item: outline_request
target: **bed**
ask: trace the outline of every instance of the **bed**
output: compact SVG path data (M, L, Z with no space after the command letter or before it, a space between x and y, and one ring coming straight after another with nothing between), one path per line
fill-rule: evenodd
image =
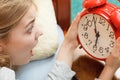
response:
M52 0L53 2L53 3L55 10L57 21L58 23L61 27L64 32L65 33L68 29L70 25L71 13L71 0ZM64 13L63 14L63 12L64 12Z

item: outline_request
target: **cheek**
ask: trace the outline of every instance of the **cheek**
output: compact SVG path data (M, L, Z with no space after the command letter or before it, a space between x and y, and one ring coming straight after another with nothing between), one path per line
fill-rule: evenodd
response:
M15 64L23 64L27 63L30 59L31 56L30 51L33 49L37 42L32 38L23 38L21 39L15 39L10 41L7 45L7 50L9 54L11 57L12 62Z
M30 39L28 40L18 40L10 42L7 46L9 51L14 53L15 52L25 52L31 50L36 44L37 43Z
M24 45L19 45L18 47L18 45L13 47L13 46L10 48L9 53L11 60L14 65L20 65L28 63L32 55L30 54L32 53L30 53L33 46L31 45L29 45L25 44L27 45L22 46Z
M11 55L11 61L13 65L22 65L28 63L30 61L31 55L27 53L17 53L13 55Z

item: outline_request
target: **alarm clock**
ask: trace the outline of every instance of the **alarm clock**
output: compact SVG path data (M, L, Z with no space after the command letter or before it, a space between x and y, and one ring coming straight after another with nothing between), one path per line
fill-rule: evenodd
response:
M83 3L84 10L81 12L80 19L78 26L78 36L80 43L81 46L86 52L87 53L92 57L99 60L105 60L110 54L114 46L114 44L116 40L120 35L120 8L119 8L116 6L108 2L106 1L108 0L85 0Z

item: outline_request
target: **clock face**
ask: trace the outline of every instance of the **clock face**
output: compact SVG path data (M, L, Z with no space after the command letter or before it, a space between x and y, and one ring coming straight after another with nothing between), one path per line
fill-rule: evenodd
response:
M110 24L106 19L99 15L95 14L88 14L84 15L83 17L81 17L78 27L78 31L79 39L84 50L92 56L99 59L105 59L110 54L112 49L113 49L115 41L115 36L114 31L111 25Z

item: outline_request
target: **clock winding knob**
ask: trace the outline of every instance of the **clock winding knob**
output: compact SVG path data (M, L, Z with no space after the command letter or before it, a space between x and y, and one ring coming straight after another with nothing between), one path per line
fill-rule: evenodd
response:
M106 0L84 0L83 5L84 8L92 8L103 5L104 4L108 1Z

